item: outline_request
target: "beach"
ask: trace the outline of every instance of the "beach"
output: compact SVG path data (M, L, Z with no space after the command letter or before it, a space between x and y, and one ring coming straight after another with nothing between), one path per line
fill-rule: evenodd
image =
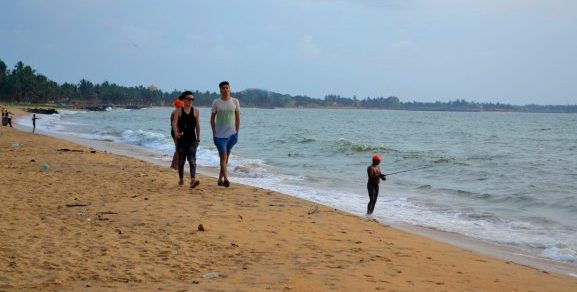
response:
M34 135L3 126L0 130L0 201L0 290L43 290L127 291L136 290L201 291L324 291L328 290L349 291L576 291L576 278L517 264L409 233L335 209L264 189L233 183L230 188L218 187L214 178L200 175L200 186L195 189L178 186L174 170L144 161L86 147L44 135Z

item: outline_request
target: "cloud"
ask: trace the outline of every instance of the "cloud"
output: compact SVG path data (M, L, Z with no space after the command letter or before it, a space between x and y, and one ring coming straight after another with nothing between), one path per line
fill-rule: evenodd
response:
M313 37L309 35L305 36L297 42L297 48L300 55L308 59L316 59L319 55L320 57L321 50L318 45L314 42Z

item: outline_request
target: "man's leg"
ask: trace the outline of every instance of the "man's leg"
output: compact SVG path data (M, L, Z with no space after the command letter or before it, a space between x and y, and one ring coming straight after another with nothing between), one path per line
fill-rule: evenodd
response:
M377 185L374 186L374 191L373 196L371 200L371 207L370 214L372 214L376 205L377 200L379 191L379 186Z
M188 147L188 159L190 170L190 174L191 180L190 187L193 188L199 185L199 182L195 179L196 173L196 152L198 144L194 142Z
M371 184L367 184L367 189L369 197L369 201L367 205L367 215L370 215L372 212L372 206L374 195L374 189L372 185Z
M220 166L218 181L218 186L222 186L223 182L223 178L226 177L226 171L225 173L226 167L226 139L225 139L214 137L213 140L219 154Z
M227 180L227 174L228 156L226 152L220 155L220 168L221 166L220 174L221 174L219 178L221 180Z
M224 186L227 187L230 185L227 174L227 169L232 148L237 142L238 137L237 134L233 134L235 135L231 135L227 140L226 145L225 163L225 167Z
M178 170L178 144L176 140L176 139L173 138L174 146L175 144L175 149L172 160L170 168L171 167L173 169Z
M179 185L183 185L184 165L185 165L187 153L186 148L184 145L179 145L178 147L177 145L178 159L178 167L179 181Z

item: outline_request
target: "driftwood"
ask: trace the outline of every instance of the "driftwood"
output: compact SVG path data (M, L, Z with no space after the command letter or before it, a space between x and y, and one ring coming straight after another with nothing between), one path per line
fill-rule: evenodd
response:
M101 212L98 212L95 214L100 215L112 214L113 215L118 214L117 212L105 211Z
M83 204L77 203L79 204L66 204L66 207L81 207L88 206L88 204Z
M71 149L65 148L60 148L62 149L57 149L57 151L64 152L85 152L82 150Z

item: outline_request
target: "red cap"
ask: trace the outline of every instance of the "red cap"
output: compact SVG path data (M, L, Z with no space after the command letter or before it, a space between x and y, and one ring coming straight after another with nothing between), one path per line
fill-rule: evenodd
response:
M182 107L184 103L182 103L184 102L178 99L176 99L173 103L176 108L178 108Z
M382 161L382 159L378 154L374 154L376 155L373 155L372 159L375 160Z

